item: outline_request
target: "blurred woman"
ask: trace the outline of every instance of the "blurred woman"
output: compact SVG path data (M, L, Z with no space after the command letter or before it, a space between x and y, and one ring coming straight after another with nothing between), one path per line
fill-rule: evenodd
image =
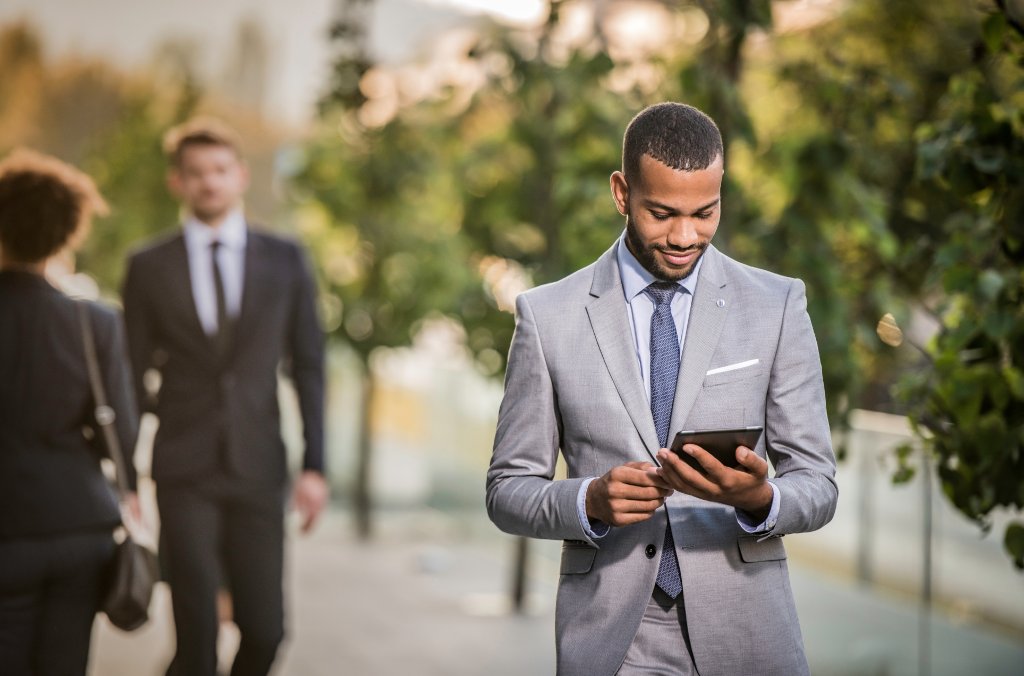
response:
M49 284L43 273L48 258L82 239L92 216L107 209L91 178L58 160L27 150L16 150L0 163L0 673L8 676L85 674L91 630L107 568L114 550L112 531L121 522L118 501L99 465L104 449L92 415L94 411L77 303ZM117 312L95 303L87 303L107 396L117 415L117 433L128 457L135 445L137 415L125 362L122 324ZM129 486L135 487L134 471L128 467Z

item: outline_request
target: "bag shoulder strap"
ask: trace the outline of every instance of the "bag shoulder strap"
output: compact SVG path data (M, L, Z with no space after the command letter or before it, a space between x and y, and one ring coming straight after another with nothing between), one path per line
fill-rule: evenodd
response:
M85 350L86 362L90 384L95 405L94 417L100 427L108 454L115 466L115 477L118 491L122 497L130 492L127 481L126 463L115 427L116 413L108 402L100 371L94 336L87 301L76 301Z

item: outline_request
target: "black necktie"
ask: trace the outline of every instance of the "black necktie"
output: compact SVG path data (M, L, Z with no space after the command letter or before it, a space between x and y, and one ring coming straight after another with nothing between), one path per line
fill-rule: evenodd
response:
M222 244L215 239L210 246L210 256L215 290L217 323L216 330L212 337L218 356L224 356L230 344L230 321L228 316L224 286L217 254Z
M650 353L650 366L651 410L661 447L667 447L669 429L680 362L679 340L671 310L671 301L680 287L674 282L653 282L644 291L655 304L651 322ZM666 528L662 554L655 584L672 599L677 598L682 591L681 577L675 550L674 540L669 522Z

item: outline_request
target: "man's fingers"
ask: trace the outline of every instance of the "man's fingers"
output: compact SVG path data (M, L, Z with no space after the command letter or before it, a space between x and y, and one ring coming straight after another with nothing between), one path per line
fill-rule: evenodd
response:
M324 507L324 503L315 498L307 496L297 496L296 507L302 517L302 521L300 529L302 533L308 533L316 523Z
M613 481L608 484L608 494L610 498L638 500L647 500L667 497L673 491L654 485L648 485L644 486Z
M323 476L319 473L308 469L300 475L296 483L293 496L293 504L302 517L301 531L305 533L310 531L317 521L320 514L326 505L329 494L329 489Z
M718 477L725 467L721 462L710 453L701 447L693 444L687 444L684 448L684 452L687 452L703 469L706 474L713 477ZM715 480L714 483L719 483Z
M714 490L715 486L709 479L693 468L674 453L666 452L659 455L664 472L672 472L676 481L699 492ZM698 447L688 446L709 457L716 463L715 459ZM690 494L694 494L694 490L685 490L676 485L676 488ZM701 461L695 457L699 463Z
M309 533L316 522L319 515L319 510L307 509L309 510L301 510L304 516L300 531L304 533Z
M653 517L654 511L648 512L629 512L615 513L610 520L609 525L616 527L621 527L631 525L645 521Z
M609 504L613 512L618 513L636 513L643 512L652 513L661 507L664 503L664 499L660 498L652 500L611 500Z
M736 455L737 459L741 466L745 468L758 477L767 476L768 466L767 461L759 456L748 448L742 446L737 448Z
M666 495L670 495L673 491L672 487L666 483L657 471L659 467L649 462L630 462L623 466L633 469L638 470L643 473L645 479L640 481L639 485L652 485L657 486L667 491Z
M638 522L646 519L664 504L666 498L674 492L662 477L650 473L656 467L650 462L631 462L611 469L607 474L590 484L587 491L586 502L586 512L589 518L596 519L613 526L620 526Z
M643 487L655 487L665 489L671 489L659 476L652 474L649 470L654 467L651 463L644 463L636 462L620 466L612 469L609 473L609 478L613 481L628 485Z

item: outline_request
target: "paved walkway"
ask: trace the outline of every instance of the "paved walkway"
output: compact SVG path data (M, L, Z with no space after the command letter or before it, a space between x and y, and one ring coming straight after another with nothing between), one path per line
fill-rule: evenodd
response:
M292 537L288 559L288 585L290 596L289 638L279 662L278 676L336 676L344 674L422 676L541 675L554 673L553 595L557 577L558 543L541 542L531 545L531 612L524 616L509 615L503 607L514 540L498 533L478 516L462 519L427 511L382 517L379 536L371 544L354 542L347 514L332 511L311 537ZM792 579L813 673L817 676L920 675L918 650L919 616L915 604L858 587L791 559ZM1024 675L1024 637L933 617L931 624L931 675L1012 676ZM158 588L152 623L134 634L122 634L101 620L96 625L91 676L158 676L172 652L173 635L166 589ZM221 652L228 656L238 643L230 625L223 632Z

